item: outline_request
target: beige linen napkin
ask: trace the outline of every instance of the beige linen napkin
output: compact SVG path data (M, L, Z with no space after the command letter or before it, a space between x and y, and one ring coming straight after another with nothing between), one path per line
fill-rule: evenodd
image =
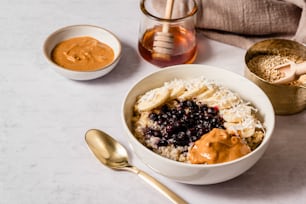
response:
M269 38L281 38L292 39L302 43L306 43L306 0L223 0L196 0L199 8L197 15L197 28L208 38L246 49L257 41Z

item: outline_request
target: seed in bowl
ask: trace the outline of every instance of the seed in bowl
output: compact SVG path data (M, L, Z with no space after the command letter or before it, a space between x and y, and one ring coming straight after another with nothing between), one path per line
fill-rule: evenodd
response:
M230 90L211 81L206 80L203 76L195 79L189 80L175 79L166 83L162 86L151 90L138 97L134 107L133 127L136 138L145 146L160 155L173 160L182 162L198 164L209 164L220 163L236 159L247 154L256 148L262 142L264 135L264 128L261 121L256 116L256 108L252 106L249 102L243 100L235 93Z
M99 41L94 38L86 36L81 37L76 37L63 41L56 45L52 52L52 60L57 64L64 68L79 71L92 71L103 68L112 62L114 58L114 53L113 49L106 44Z
M285 76L284 73L274 68L277 67L277 66L291 62L299 63L301 61L297 56L291 55L285 56L273 54L266 54L268 55L261 54L263 55L258 55L252 58L248 61L247 65L251 72L252 72L259 77L269 82L273 82L282 78ZM290 85L295 86L306 85L306 74L302 75L298 78L299 79L293 81L287 84Z

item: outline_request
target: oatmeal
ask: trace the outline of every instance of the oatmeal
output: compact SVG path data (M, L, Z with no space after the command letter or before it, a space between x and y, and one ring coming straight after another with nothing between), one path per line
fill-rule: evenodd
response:
M237 155L242 156L246 154L237 154L237 149L244 150L248 149L252 151L262 142L264 135L264 129L262 124L255 116L256 109L249 103L243 100L235 93L226 88L200 77L192 80L183 80L177 79L167 82L161 87L153 89L138 97L134 109L133 126L134 132L138 140L148 148L164 157L177 161L191 163L197 163L202 160L205 164L222 162L221 158L210 161L199 159L195 162L191 158L190 152L194 150L199 145L199 141L204 139L207 144L215 144L220 148L213 153L217 153L220 157L229 158L235 159ZM227 139L221 138L225 135L218 137L218 141L211 141L213 137L209 138L204 135L217 131L225 131ZM230 148L226 147L229 143L224 141L235 141ZM207 155L212 152L203 153L202 151L200 155ZM212 148L201 148L207 151Z

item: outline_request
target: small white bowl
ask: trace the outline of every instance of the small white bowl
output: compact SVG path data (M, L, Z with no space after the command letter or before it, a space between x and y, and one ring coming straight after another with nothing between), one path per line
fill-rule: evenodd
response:
M43 47L43 51L47 59L51 64L54 70L66 77L75 80L89 80L98 78L105 75L111 71L116 66L120 59L122 49L121 44L118 38L111 32L103 28L91 25L74 25L66 27L60 29L51 34L46 40ZM83 36L88 36L96 39L101 42L106 44L112 48L114 52L114 58L112 62L108 65L99 69L92 71L76 71L64 68L58 65L51 59L51 55L52 51L57 44L65 40L75 37L81 37Z
M178 65L163 69L145 77L136 83L129 91L123 103L122 114L123 125L127 132L128 140L137 156L146 164L158 173L173 180L184 183L193 184L212 184L226 181L235 177L246 171L250 168L261 158L269 144L274 127L275 119L274 111L270 101L264 92L258 87L247 79L235 73L222 69L210 66L190 64L191 65ZM150 150L138 141L133 134L131 121L133 114L133 107L136 101L136 97L154 88L162 86L164 82L176 79L186 79L197 78L202 75L207 79L212 80L216 83L225 87L239 94L241 98L252 103L259 111L258 116L263 122L266 131L265 136L261 144L254 150L248 154L238 159L228 162L217 164L204 165L183 163L168 159L157 154Z

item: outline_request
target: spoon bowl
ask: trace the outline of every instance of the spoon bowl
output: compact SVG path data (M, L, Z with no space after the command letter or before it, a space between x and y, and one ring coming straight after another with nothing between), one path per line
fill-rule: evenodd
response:
M148 174L129 164L128 159L128 155L126 149L117 141L106 133L100 130L92 129L87 131L85 135L85 139L89 147L94 154L101 163L112 169L117 170L126 170L135 173L160 192L164 195L170 200L174 203L178 203L183 204L187 203L186 201L155 179Z
M106 165L106 166L116 170L123 168L129 165L128 162L128 155L126 149L119 143L107 134L98 130L94 129L92 129L87 132L85 136L85 139L88 145L94 154L102 164Z

